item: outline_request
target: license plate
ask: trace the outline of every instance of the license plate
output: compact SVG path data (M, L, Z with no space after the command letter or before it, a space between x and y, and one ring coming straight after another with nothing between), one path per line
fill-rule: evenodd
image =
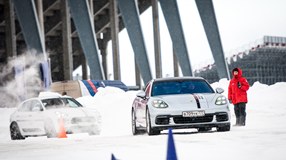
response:
M205 112L203 111L184 111L183 113L182 111L182 116L185 117L200 117L205 116Z

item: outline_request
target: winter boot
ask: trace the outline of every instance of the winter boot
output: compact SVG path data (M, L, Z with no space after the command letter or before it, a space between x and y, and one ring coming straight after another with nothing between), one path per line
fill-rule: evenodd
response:
M240 126L245 126L246 117L245 116L241 116L240 119Z
M236 118L236 124L233 126L240 126L240 118Z

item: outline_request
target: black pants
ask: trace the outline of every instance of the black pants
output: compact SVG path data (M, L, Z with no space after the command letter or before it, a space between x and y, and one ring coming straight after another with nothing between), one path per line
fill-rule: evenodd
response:
M246 103L237 103L239 104L234 104L234 108L236 119L236 125L240 125L244 126L245 125L246 115Z

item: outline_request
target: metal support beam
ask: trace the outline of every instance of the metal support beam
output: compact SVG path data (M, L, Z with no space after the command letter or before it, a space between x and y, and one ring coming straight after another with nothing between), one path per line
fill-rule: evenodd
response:
M92 22L94 22L94 4L93 0L89 0L90 11Z
M230 78L227 65L223 51L221 40L217 23L214 9L213 5L212 0L196 0L196 4L200 15L209 44L217 67L218 74L220 79L223 78Z
M159 0L161 5L162 10L165 18L168 29L172 40L175 52L183 74L185 76L193 76L192 71L187 48L184 35L180 17L178 8L176 0Z
M179 77L179 69L178 62L174 48L173 46L173 61L174 73L174 77Z
M79 57L81 57L82 71L82 80L87 80L88 78L87 63L84 55L81 50L81 56Z
M97 40L95 34L94 28L91 17L87 0L68 0L72 17L79 36L80 42L89 65L90 69L91 78L94 79L101 79L101 80L105 79L103 72L102 67L100 63L98 51Z
M107 39L105 38L106 34L103 34L103 39L97 39L99 47L101 54L102 63L104 74L107 80L108 78L109 80L108 73L108 68L107 53Z
M112 41L112 45L113 61L113 65L114 79L117 80L121 80L120 58L119 49L119 43L118 36L119 30L118 19L117 2L116 0L109 0L110 6L110 25Z
M65 0L61 0L61 6L62 24L62 34L63 58L63 62L64 76L64 80L72 80L73 78L73 59L72 48L71 29L71 25L70 14L68 4L69 3Z
M4 6L5 23L6 23L5 27L5 31L6 37L5 35L6 41L6 59L9 57L13 57L17 55L16 48L15 24L14 7L12 1L13 0L5 0L4 3L5 3Z
M158 0L152 0L152 7L153 25L154 43L154 50L155 58L155 62L156 78L161 78L162 76L162 67L161 52L160 35L159 19L158 8Z
M107 48L105 47L106 48L102 48L101 51L102 61L102 65L104 69L104 74L107 79L108 77L108 68L107 61L108 63L107 58Z
M41 28L41 34L43 34L42 36L44 37L44 23L43 8L43 1L41 0L35 0L36 4L38 19L39 19L39 23Z
M36 12L36 10L34 0L14 0L14 4L16 13L24 36L25 41L28 47L28 49L34 49L36 50L38 54L43 54L45 59L46 59L45 47L44 38L41 33L42 33L41 29Z
M136 59L135 62L135 80L136 86L138 86L140 90L142 86L141 85L141 78L139 68L136 62Z
M137 4L135 0L118 0L118 5L126 28L130 39L131 43L135 56L136 61L145 85L152 79L151 69L150 68L145 44L141 26L140 22L138 9Z

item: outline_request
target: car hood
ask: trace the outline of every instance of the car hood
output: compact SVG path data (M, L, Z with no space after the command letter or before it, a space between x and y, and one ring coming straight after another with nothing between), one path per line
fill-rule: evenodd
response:
M153 99L160 99L167 103L169 107L173 107L177 108L177 107L189 109L199 109L199 108L203 109L205 108L209 108L209 105L213 103L214 99L217 95L218 94L212 93L209 93L205 94L187 94L173 95L169 95L153 97Z

